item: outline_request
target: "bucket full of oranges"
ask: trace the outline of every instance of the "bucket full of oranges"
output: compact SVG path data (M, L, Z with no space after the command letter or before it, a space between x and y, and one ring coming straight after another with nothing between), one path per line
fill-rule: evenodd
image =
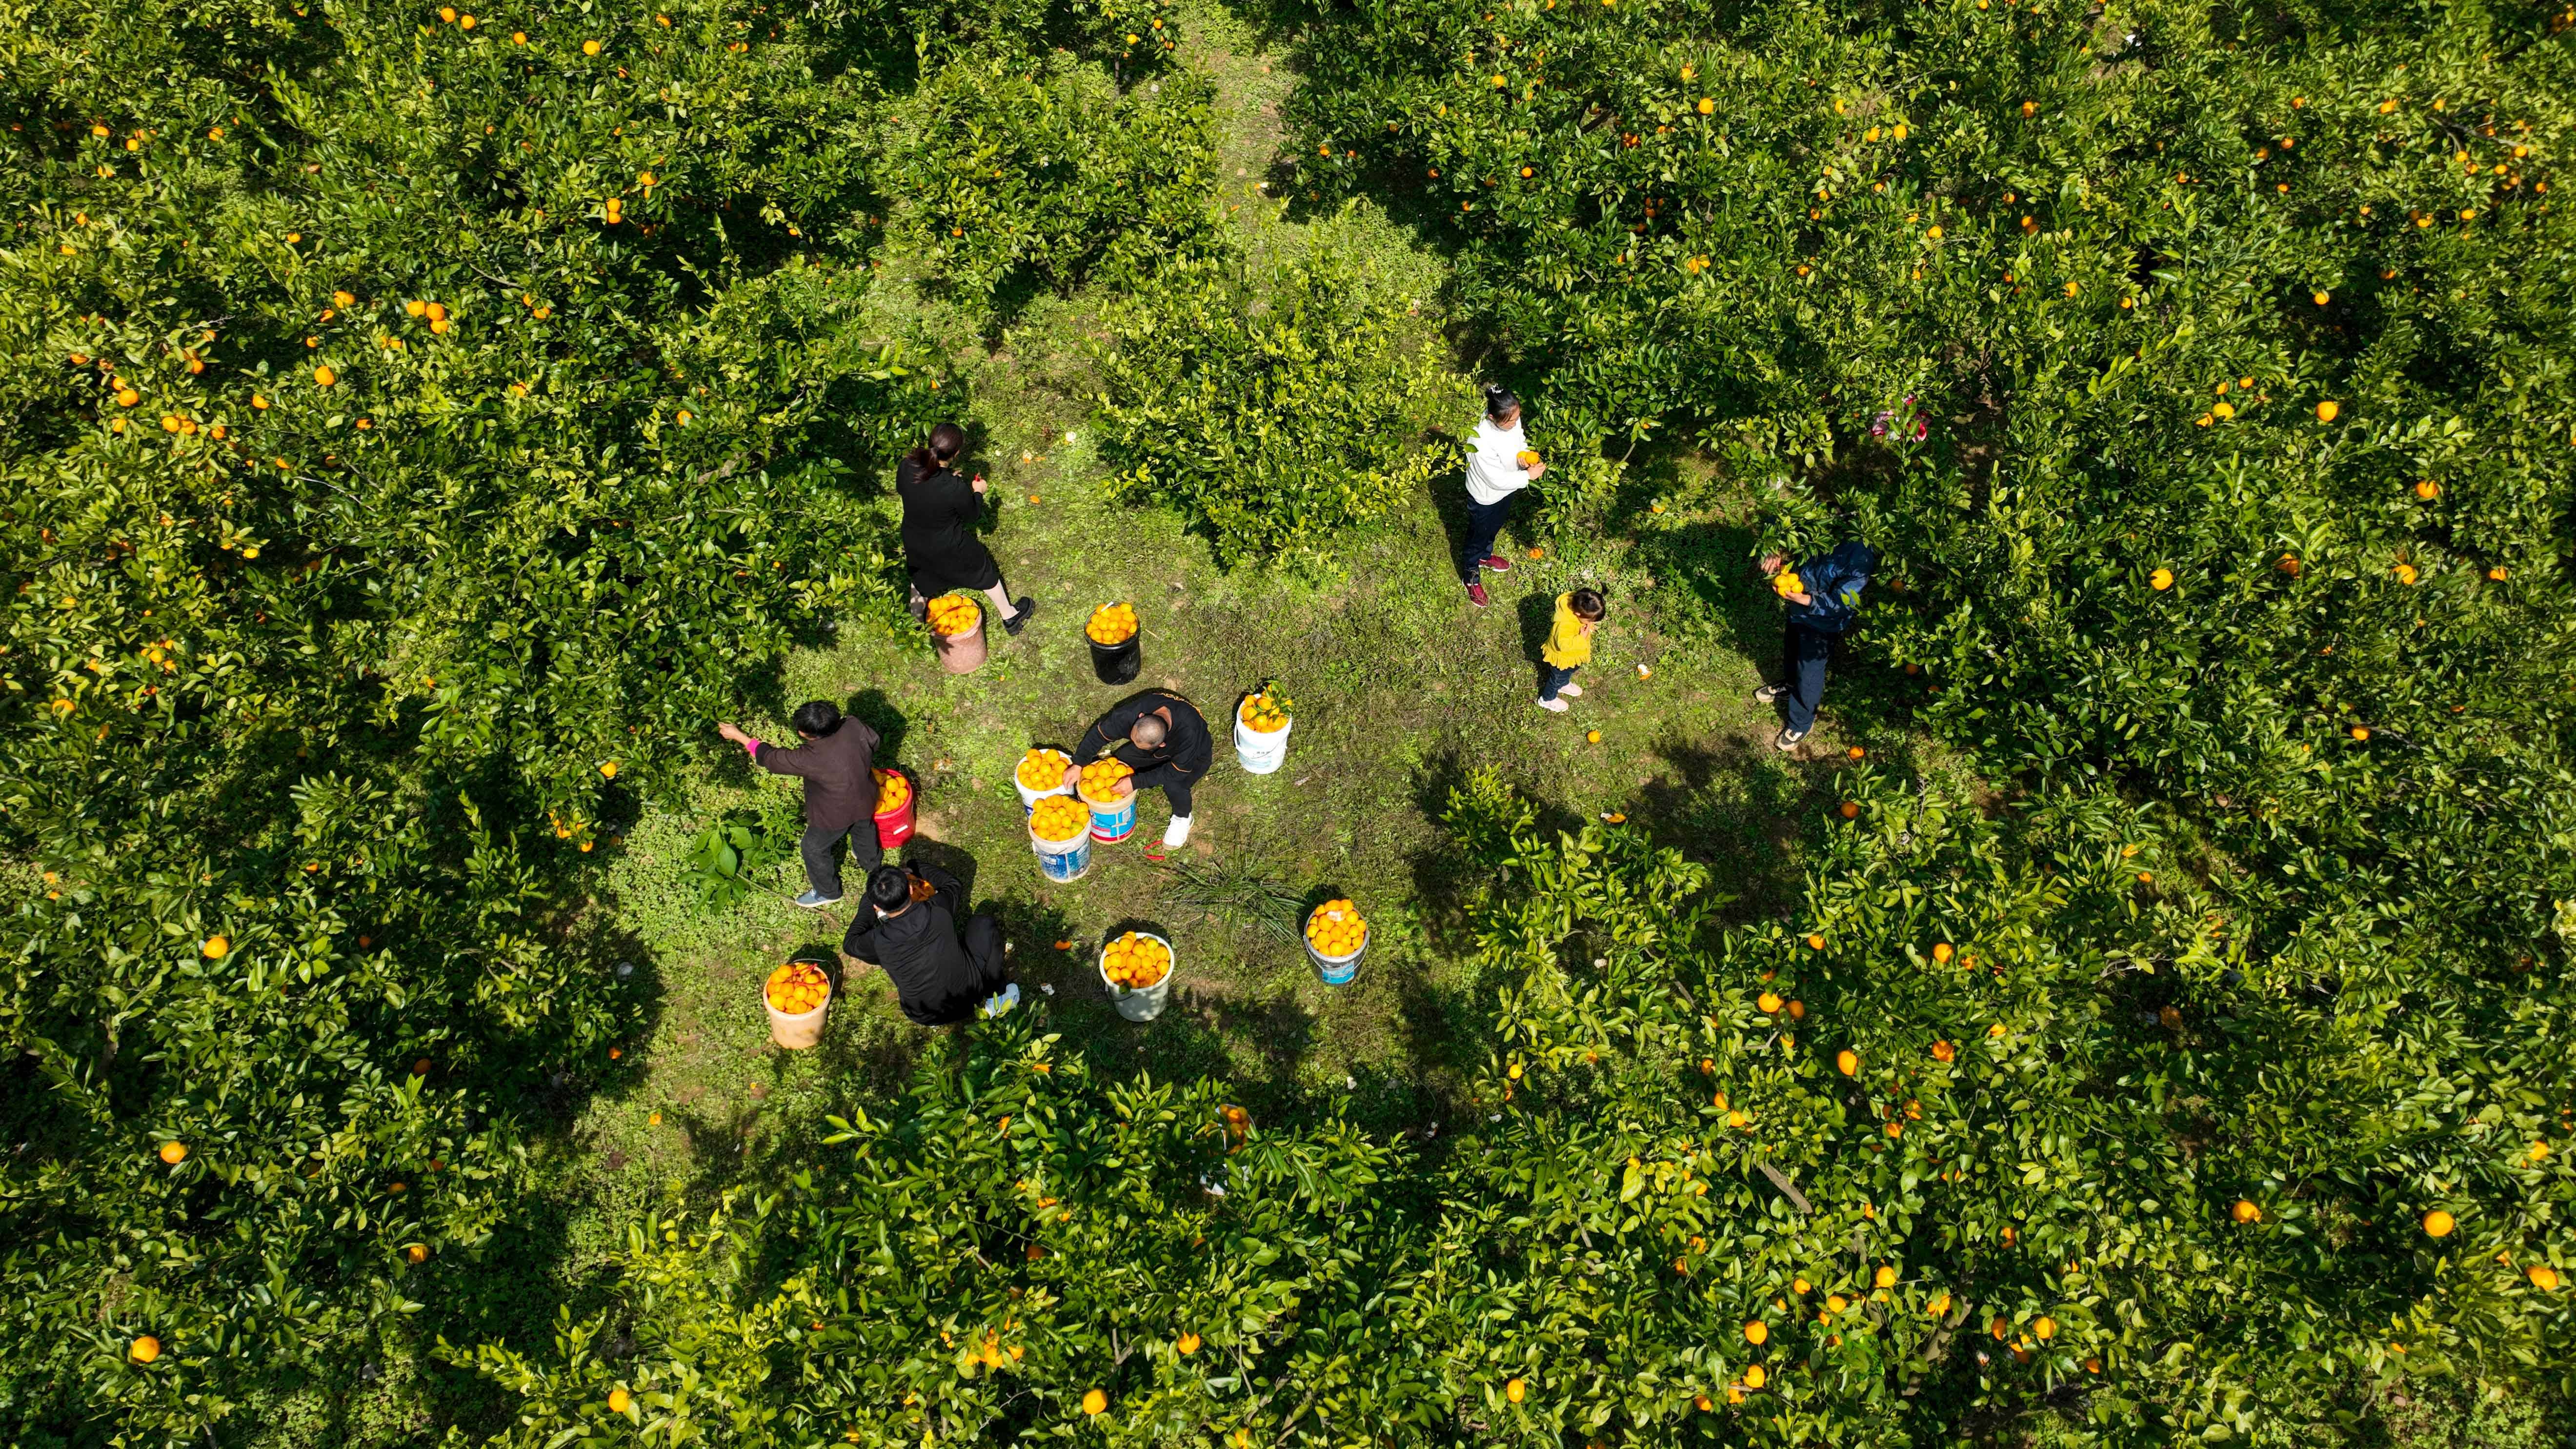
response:
M1304 925L1304 946L1326 985L1347 985L1355 978L1359 961L1367 949L1369 925L1348 898L1326 901L1311 912Z
M1122 795L1116 793L1117 785L1134 773L1132 768L1115 758L1104 757L1082 768L1079 778L1079 796L1092 815L1091 836L1100 843L1118 843L1133 834L1137 821L1137 793L1131 788Z
M1289 731L1293 727L1292 702L1274 685L1265 684L1261 690L1246 695L1238 707L1234 735L1240 765L1247 773L1266 774L1278 771L1284 764Z
M1067 883L1083 877L1092 861L1092 814L1086 806L1067 795L1058 794L1037 799L1028 820L1031 842L1042 873L1052 882Z
M1157 934L1130 930L1106 943L1099 968L1116 1010L1127 1020L1141 1023L1153 1020L1164 1008L1170 992L1175 957L1171 944Z
M1141 666L1140 622L1132 603L1111 603L1098 606L1087 621L1086 630L1096 677L1104 684L1118 685L1134 681Z
M881 848L894 849L908 841L914 834L916 795L909 778L897 769L877 769L872 772L878 789L873 820Z
M830 978L822 962L798 958L781 965L768 976L763 994L773 1040L781 1048L796 1050L810 1048L818 1042L833 992Z
M928 601L926 619L940 663L948 672L961 674L973 671L986 661L987 651L982 608L976 600L968 595L951 593Z
M1065 784L1064 775L1071 762L1070 757L1062 751L1041 746L1032 746L1014 768L1014 781L1025 811L1033 811L1040 798L1070 794L1070 787Z

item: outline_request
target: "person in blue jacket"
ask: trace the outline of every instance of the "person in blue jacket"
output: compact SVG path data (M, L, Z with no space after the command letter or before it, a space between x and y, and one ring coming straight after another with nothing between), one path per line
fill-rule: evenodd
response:
M1787 607L1783 660L1784 683L1766 684L1755 693L1757 703L1768 704L1787 698L1787 723L1773 741L1779 751L1792 750L1807 737L1822 699L1832 640L1856 622L1861 595L1880 556L1866 544L1853 539L1796 566L1796 590L1775 587ZM1785 555L1772 554L1760 560L1762 574L1776 581L1788 563Z

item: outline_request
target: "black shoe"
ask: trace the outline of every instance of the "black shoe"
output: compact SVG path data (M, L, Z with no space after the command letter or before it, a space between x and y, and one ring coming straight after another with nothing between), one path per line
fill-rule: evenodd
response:
M1033 615L1036 606L1032 597L1022 597L1014 602L1014 614L1003 622L1003 627L1008 635L1015 637L1019 635Z

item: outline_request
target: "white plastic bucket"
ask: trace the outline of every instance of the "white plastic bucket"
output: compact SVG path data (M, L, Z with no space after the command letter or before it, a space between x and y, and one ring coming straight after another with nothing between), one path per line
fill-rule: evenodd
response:
M1117 1012L1128 1021L1142 1023L1155 1019L1164 1009L1177 973L1177 954L1168 940L1150 932L1137 932L1140 938L1160 942L1172 955L1171 966L1161 981L1150 987L1129 989L1106 976L1106 956L1108 943L1104 941L1098 965L1103 983Z
M1081 878L1088 870L1092 856L1092 838L1088 829L1080 830L1069 840L1050 840L1040 836L1032 828L1029 836L1043 875L1052 882L1067 883Z
M1035 803L1040 799L1072 793L1072 789L1060 782L1047 789L1032 789L1019 779L1016 763L1013 769L1013 781L1024 808L1024 815L1033 812Z
M1258 774L1274 773L1283 767L1290 733L1295 721L1290 718L1278 731L1262 732L1253 730L1244 722L1239 704L1235 718L1234 741L1240 765L1247 773Z
M1328 955L1318 951L1311 940L1301 933L1300 939L1306 953L1317 969L1323 984L1334 986L1348 985L1355 979L1357 967L1373 939L1373 926L1364 926L1360 944L1355 950L1343 955ZM1318 907L1308 916L1309 922L1324 908Z
M1358 965L1368 948L1370 938L1364 933L1361 945L1355 950L1343 956L1327 956L1315 950L1311 943L1306 945L1306 952L1315 965L1324 984L1334 986L1349 985L1355 978Z

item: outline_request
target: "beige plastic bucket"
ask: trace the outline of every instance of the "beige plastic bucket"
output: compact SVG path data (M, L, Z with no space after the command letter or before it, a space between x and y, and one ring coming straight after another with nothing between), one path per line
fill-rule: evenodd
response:
M822 1003L807 1012L792 1014L781 1011L770 1002L765 977L761 989L764 1008L768 1014L773 1042L782 1049L799 1050L811 1048L818 1043L828 1011L838 994L830 983L827 967L826 996Z

